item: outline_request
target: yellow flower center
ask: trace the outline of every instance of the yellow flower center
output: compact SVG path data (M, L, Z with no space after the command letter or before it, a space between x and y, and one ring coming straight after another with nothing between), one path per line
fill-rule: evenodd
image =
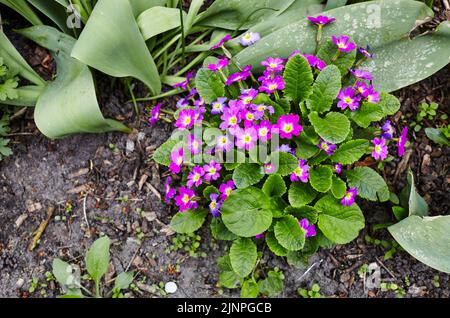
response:
M272 84L270 85L269 86L269 90L274 90L278 87L277 86L276 84Z
M216 173L216 169L213 167L209 169L209 174L213 175L214 174Z
M295 170L295 174L298 176L301 176L303 173L303 169L299 167L298 166Z
M214 209L216 208L216 202L214 201L212 201L210 205L211 208Z
M348 104L352 103L353 101L353 99L349 97L345 97L347 98L344 98L344 102Z
M291 124L285 124L283 127L283 131L287 133L289 133L293 131L293 125Z
M237 118L235 117L231 117L229 121L230 124L235 125L237 122Z
M195 174L193 179L194 181L198 181L200 179L200 175L199 174Z
M381 146L380 145L376 145L375 147L375 151L376 153L380 153L381 151Z
M178 166L182 164L183 163L183 159L181 156L177 158L176 162Z
M268 132L268 129L266 128L263 128L259 129L259 135L262 136L267 136Z
M272 67L272 69L277 67L277 64L275 63L270 63L269 65L271 69Z
M245 143L250 143L252 139L251 136L247 135L245 135L244 138L243 137Z
M184 122L185 125L189 125L191 122L191 118L189 117L185 117Z
M183 197L182 201L186 204L190 201L190 199L188 195L186 193Z

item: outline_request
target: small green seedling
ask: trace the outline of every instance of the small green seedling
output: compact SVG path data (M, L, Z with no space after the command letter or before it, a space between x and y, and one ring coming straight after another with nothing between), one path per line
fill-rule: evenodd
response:
M403 298L406 294L405 290L396 284L394 283L386 283L384 282L380 284L381 291L385 292L387 291L391 291L395 293L397 299L398 298Z
M316 283L312 285L311 290L300 288L298 289L298 293L301 297L306 298L324 298L324 297L320 292L320 288L319 284Z
M439 106L437 103L431 102L433 103L427 104L429 103L421 103L419 106L419 112L416 116L414 121L411 123L411 127L413 127L416 132L420 131L422 128L423 123L422 125L424 119L432 120L436 117Z
M110 259L110 240L107 236L103 236L94 242L86 254L85 260L86 268L88 275L82 275L88 281L93 281L95 286L95 291L93 292L80 284L81 277L80 273L74 266L59 259L54 259L52 273L64 292L63 298L82 298L86 295L99 298L103 296L118 298L123 298L122 291L129 288L134 279L134 272L124 272L119 274L114 280L115 284L111 291L105 294L101 287L102 279L108 270Z

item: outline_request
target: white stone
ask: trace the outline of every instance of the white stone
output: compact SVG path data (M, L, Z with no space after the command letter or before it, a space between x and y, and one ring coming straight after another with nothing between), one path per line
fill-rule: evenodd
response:
M178 288L176 284L177 283L171 282L169 282L165 284L165 290L168 294L172 294L176 292Z

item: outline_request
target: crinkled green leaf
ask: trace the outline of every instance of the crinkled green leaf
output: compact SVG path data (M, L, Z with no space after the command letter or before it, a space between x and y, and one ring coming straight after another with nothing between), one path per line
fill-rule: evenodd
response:
M213 72L204 68L203 68L198 71L195 79L196 87L200 96L204 99L207 104L211 103L215 101L220 97L223 97L225 94L225 86L220 77L216 72Z
M302 249L305 243L305 231L299 224L298 220L294 216L288 215L281 219L275 224L274 229L274 233L277 240L281 246L290 251L294 251Z
M272 252L276 255L282 257L282 256L286 256L288 251L282 246L280 244L276 238L273 232L267 232L265 235L265 240L267 245Z
M331 168L326 166L318 166L310 169L309 172L310 183L311 185L316 191L324 193L328 191L331 187L332 182L332 178L333 172Z
M282 292L284 288L284 277L282 273L277 271L269 271L266 278L258 282L258 285L260 293L264 294L270 297L276 296Z
M306 205L304 206L298 207L288 206L285 210L285 212L294 216L298 219L300 220L306 218L311 223L316 223L318 218L318 213L317 209L311 206Z
M171 162L170 155L177 145L181 146L177 140L173 139L170 139L165 142L159 147L156 150L153 155L153 160L159 164L166 165L164 166L169 166Z
M285 176L292 173L298 166L298 159L293 156L292 154L280 151L275 151L277 152L272 152L270 156L270 162L275 166L273 174L278 174L282 176Z
M269 228L272 222L272 207L268 196L260 189L253 187L249 187L244 189L238 189L232 192L228 198L224 202L221 209L222 219L228 229L235 234L244 237L252 237L264 232Z
M307 108L312 111L317 111L315 112L321 113L329 111L334 101L338 95L341 88L341 75L338 68L333 65L327 65L319 74L314 82L312 95L309 98L306 103Z
M370 145L368 140L362 139L356 139L347 142L339 146L339 147L334 153L331 158L332 162L337 162L345 165L354 163L360 159L366 152Z
M259 292L258 284L253 281L254 280L248 279L243 283L241 291L241 298L255 298L258 296Z
M174 215L170 223L170 228L176 232L184 234L185 233L192 233L199 229L203 224L208 213L209 212L205 209L200 208L195 210L187 210L183 212L179 212Z
M318 135L326 141L330 143L335 144L343 142L346 138L350 131L350 123L346 116L343 114L335 112L330 112L323 118L319 117L318 112L311 112L309 116L310 121Z
M345 182L341 179L335 176L333 176L332 181L331 192L335 198L340 199L344 196L347 188Z
M305 57L298 55L296 55L287 62L284 73L283 77L285 81L285 85L284 94L289 98L296 104L300 103L307 99L312 93L312 85L314 80L311 67Z
M255 163L243 163L236 167L233 173L233 180L237 188L245 188L255 184L259 182L264 176L261 171L261 167Z
M269 196L282 196L286 191L287 190L286 185L282 177L281 176L276 174L277 175L270 175L265 182L262 189L264 193Z
M315 208L319 211L318 224L319 228L328 239L337 244L344 244L348 243L357 237L360 230L364 228L365 224L365 219L360 209L356 203L350 206L343 205L331 195L327 195L319 200L315 205Z
M255 244L252 239L248 238L239 238L232 243L230 250L230 260L233 270L241 277L245 277L249 275L252 271L256 264L257 256L257 249Z
M231 265L229 253L228 255L223 256L218 259L218 266L220 271L219 276L219 281L221 285L227 288L236 288L237 286L240 282L240 278L234 271Z
M18 79L14 78L10 78L8 79L2 83L0 83L0 101L5 101L8 99L14 99L18 98L18 94L17 90L18 84Z
M358 196L373 201L377 201L378 198L381 202L389 200L389 190L386 183L382 177L375 171L371 168L367 167L357 167L349 171L346 171L345 173L347 177L347 183L349 187L356 187L358 190ZM387 191L387 199L385 194Z
M355 62L356 54L356 50L351 51L347 53L343 52L339 52L338 58L334 60L335 57L338 51L338 49L332 39L328 39L320 48L317 54L317 57L324 61L328 65L335 65L340 72L340 76L345 76L349 71ZM350 37L349 42L354 40Z
M307 183L296 182L291 184L288 194L289 202L293 207L300 207L308 204L314 200L317 195L317 192Z
M218 240L222 240L227 241L235 240L237 237L234 233L230 232L224 224L221 218L213 218L210 225L211 232L214 238Z

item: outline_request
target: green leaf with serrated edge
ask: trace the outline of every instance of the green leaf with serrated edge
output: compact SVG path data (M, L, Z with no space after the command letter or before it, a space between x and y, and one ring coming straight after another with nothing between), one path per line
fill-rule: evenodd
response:
M312 144L308 138L308 137L303 134L302 134L294 139L294 142L295 140L297 146L296 153L299 159L308 159L312 157L318 153L320 151L316 144Z
M425 128L425 132L428 138L434 142L442 146L450 146L450 143L448 139L444 134L441 129L429 128Z
M369 127L372 122L376 122L381 120L385 115L383 110L381 109L379 104L376 104L367 102L363 102L359 109L355 111L347 111L346 114L359 126L363 128Z
M321 248L329 249L333 248L336 244L329 240L320 230L321 229L316 229L316 236L315 236L317 240L318 246Z
M207 199L208 200L210 200L210 195L213 194L219 194L219 190L214 186L210 185L203 190L203 197Z
M285 193L287 189L285 183L283 179L280 175L276 174L277 175L270 175L265 182L262 189L264 193L265 193L269 196L281 196Z
M286 207L285 212L285 213L293 215L295 217L300 220L306 218L311 223L316 223L318 218L318 213L316 209L314 207L305 205L306 206L298 207L294 207L290 206Z
M305 230L300 226L298 221L294 216L289 215L284 217L277 222L274 227L274 233L277 240L281 246L288 250L293 251L299 250L303 248L305 241Z
M255 244L252 239L248 238L240 238L234 241L230 249L230 260L233 270L241 277L245 277L249 275L255 267L257 258L257 248Z
M210 225L211 232L214 238L218 240L231 241L237 239L237 236L233 233L228 230L221 219L219 218L213 218Z
M446 273L450 273L450 216L420 217L416 215L412 215L398 223L389 227L388 230L401 247L414 257L425 264L435 269Z
M219 276L219 283L223 286L227 288L236 288L237 286L240 282L240 278L234 271L231 264L229 254L223 256L218 259L218 266L220 271Z
M335 198L340 199L344 196L347 188L345 182L338 177L334 176L333 175L332 181L331 192Z
M215 101L220 97L223 97L225 94L225 86L220 77L217 73L206 69L202 68L197 73L195 80L196 88L201 98L203 98L207 104L209 104Z
M318 167L313 167L309 172L310 183L313 188L317 191L324 193L328 191L331 187L332 182L332 178L333 172L331 168L326 166L316 166Z
M239 167L239 163L224 163L224 166L227 171L231 171L235 169L238 165Z
M258 282L259 291L263 294L271 297L275 296L279 294L283 291L284 287L284 279L281 272L273 271L269 271L266 278Z
M265 235L265 240L267 245L272 252L276 255L281 257L286 256L288 251L282 246L280 244L276 238L273 232L267 232Z
M284 211L288 204L280 197L275 196L270 198L271 206L273 217L274 218L280 218L284 216L285 215Z
M170 223L170 228L176 232L183 234L188 233L192 233L199 229L203 224L208 213L209 212L205 209L200 208L195 210L185 210L187 211L177 213L172 219Z
M394 96L390 94L385 93L381 93L380 96L380 100L377 104L383 111L385 116L390 116L396 114L399 110L401 105L400 102L397 97Z
M356 203L350 206L343 205L331 195L327 195L319 200L315 205L315 208L319 211L318 226L319 228L328 239L337 244L345 244L350 242L358 236L360 230L364 228L365 222L364 216Z
M308 117L310 121L318 135L328 142L333 144L337 144L343 142L346 138L350 131L350 122L344 114L333 112L328 113L325 118L321 118L316 112L311 112Z
M407 184L400 194L400 199L402 206L406 208L409 216L413 215L422 216L428 216L428 205L424 199L418 194L414 182L414 177L413 172L409 168L407 175Z
M249 279L249 280L244 281L241 291L241 298L257 298L258 294L259 296L259 291L258 284L254 282L255 281Z
M308 257L307 257L300 252L302 251L288 251L287 256L287 261L290 266L300 269L306 268L308 264Z
M274 174L278 174L284 176L291 174L298 166L298 160L296 157L289 153L278 151L271 153L269 162L273 164L275 168L274 169Z
M300 207L306 205L310 203L316 198L317 194L317 193L309 184L305 183L295 182L296 183L292 183L288 192L289 203L294 207Z
M349 71L355 62L356 54L356 50L351 51L347 53L343 52L339 52L338 58L333 61L333 59L336 55L338 51L338 48L331 38L326 41L326 43L321 46L317 54L317 57L324 61L328 65L335 65L340 72L339 81L341 76L345 76ZM349 42L354 40L350 37Z
M386 202L389 198L389 191L386 183L382 177L374 170L368 167L357 167L349 171L346 171L345 173L347 177L347 183L349 187L356 187L358 190L358 196L372 201L376 201L381 196ZM385 198L384 194L387 190L388 198Z
M287 62L283 76L285 83L284 94L289 98L296 104L300 103L307 99L312 93L312 85L314 80L312 71L311 67L305 57L299 55L295 55Z
M169 139L159 147L156 150L153 155L153 160L159 164L167 166L169 166L171 162L170 156L172 151L176 149L177 145L180 148L181 144L178 140Z
M329 158L329 156L325 151L321 151L318 155L309 159L308 160L308 164L309 166L313 166L318 165Z
M255 163L243 163L236 167L233 173L233 180L235 184L238 189L246 188L259 182L264 176L261 171L261 167Z
M352 140L340 145L338 149L334 152L330 159L334 162L340 163L346 165L351 164L359 160L366 152L369 148L370 144L368 140L360 139L355 139L357 140Z
M317 77L314 83L312 95L309 98L306 103L307 108L312 111L317 111L315 112L321 113L329 111L334 101L338 95L341 88L341 75L338 68L333 65L329 65L322 70Z
M108 269L110 258L110 250L109 252L110 244L110 240L107 236L103 236L95 241L91 246L86 254L85 260L86 264L86 268L89 274L94 280L98 285L103 275L105 275Z
M224 223L229 230L237 235L244 237L252 237L264 232L269 228L272 222L272 207L268 196L260 189L253 187L249 187L244 189L238 189L232 192L228 198L224 202L221 209L222 219Z

